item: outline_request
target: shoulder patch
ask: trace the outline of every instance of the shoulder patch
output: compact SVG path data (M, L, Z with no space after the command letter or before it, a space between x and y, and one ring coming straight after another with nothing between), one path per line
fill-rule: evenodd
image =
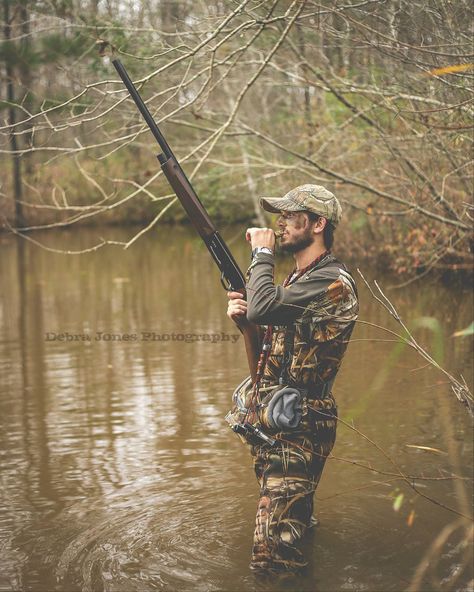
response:
M339 268L339 275L341 276L349 282L354 290L356 290L356 284L354 279L350 273L345 270L341 268Z

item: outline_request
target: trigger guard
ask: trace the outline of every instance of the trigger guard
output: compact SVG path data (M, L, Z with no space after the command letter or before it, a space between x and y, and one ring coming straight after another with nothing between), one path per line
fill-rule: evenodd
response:
M226 291L230 291L232 288L231 284L230 283L225 277L223 271L220 276L221 283L223 287Z

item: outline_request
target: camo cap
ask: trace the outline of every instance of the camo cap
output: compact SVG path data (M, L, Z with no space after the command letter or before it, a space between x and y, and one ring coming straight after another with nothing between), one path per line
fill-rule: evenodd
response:
M282 197L262 197L260 200L261 207L267 211L273 213L279 213L282 211L306 211L314 213L325 218L334 226L338 224L342 216L342 209L338 200L335 195L322 186L310 184L305 184L290 190L287 194Z

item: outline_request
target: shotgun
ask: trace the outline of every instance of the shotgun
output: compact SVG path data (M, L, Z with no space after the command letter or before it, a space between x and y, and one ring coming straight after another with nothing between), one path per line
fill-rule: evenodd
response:
M113 59L112 63L160 147L162 152L157 155L162 170L196 230L202 239L218 267L221 273L221 283L225 289L245 293L245 279L229 249L217 230L191 184L173 153L170 147L130 78L123 64L117 59ZM249 324L241 327L246 347L249 369L254 383L256 375L256 368L259 355L259 335L257 327Z

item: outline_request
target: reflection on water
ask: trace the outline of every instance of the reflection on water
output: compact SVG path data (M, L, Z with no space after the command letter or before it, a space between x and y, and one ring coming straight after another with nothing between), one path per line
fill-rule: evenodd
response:
M322 524L305 540L311 563L307 573L289 580L257 580L248 570L257 488L247 451L224 424L230 393L246 372L242 339L225 317L226 300L211 259L191 230L172 228L145 237L126 252L114 247L81 256L62 256L4 236L0 243L0 419L1 425L0 590L122 591L165 590L404 590L436 537L458 517L423 498L401 480L397 468L369 441L350 428L351 424L382 448L411 477L420 492L461 513L469 512L469 481L451 477L472 475L471 425L442 376L411 351L385 339L392 337L364 324L358 325L335 389L342 419L333 458L328 464L317 495L317 513ZM420 284L391 296L407 321L432 315L441 321L444 365L456 375L462 372L470 384L471 341L450 336L471 323L472 303L466 295ZM465 523L444 541L432 562L438 566L424 575L425 589L466 590L472 573L464 569L466 549L460 545ZM40 237L54 248L79 249L98 242L96 229ZM361 287L363 320L393 328L386 314ZM431 348L439 336L421 328L415 335ZM246 244L236 241L235 252L243 268L248 257ZM100 234L126 235L133 230L101 229ZM402 505L397 512L392 509L396 497Z

